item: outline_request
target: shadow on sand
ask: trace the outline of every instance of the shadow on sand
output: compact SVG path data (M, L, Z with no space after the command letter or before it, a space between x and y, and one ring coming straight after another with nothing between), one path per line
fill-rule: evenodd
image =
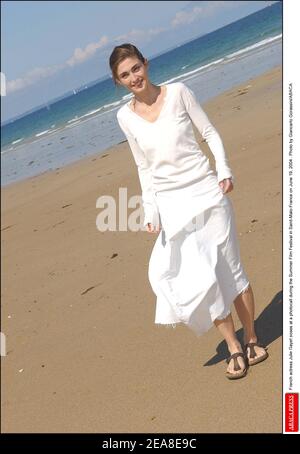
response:
M279 291L273 298L272 300L255 321L255 329L259 342L266 346L270 345L274 341L282 335L282 326L283 322L282 311L282 306L283 292ZM210 366L218 363L226 359L229 355L228 348L224 339L217 347L217 353L209 360L203 366ZM241 327L236 333L239 342L243 345L243 330Z

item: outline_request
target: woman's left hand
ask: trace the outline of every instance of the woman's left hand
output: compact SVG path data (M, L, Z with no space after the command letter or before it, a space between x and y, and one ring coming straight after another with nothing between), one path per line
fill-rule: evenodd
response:
M219 185L223 193L224 194L225 194L233 190L233 183L231 178L226 178L228 179L225 179L220 182L219 181Z

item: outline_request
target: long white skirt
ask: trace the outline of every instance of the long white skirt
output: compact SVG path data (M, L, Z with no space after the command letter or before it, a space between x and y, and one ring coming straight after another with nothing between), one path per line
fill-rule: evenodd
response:
M241 263L239 246L233 207L230 199L225 193L221 200L215 205L205 210L194 218L192 224L187 228L182 229L173 239L167 240L164 230L161 230L154 245L149 262L148 275L151 286L157 298L156 302L155 323L176 327L176 323L183 323L193 330L196 335L200 336L211 328L215 319L224 319L230 314L233 301L237 296L248 288L249 281Z

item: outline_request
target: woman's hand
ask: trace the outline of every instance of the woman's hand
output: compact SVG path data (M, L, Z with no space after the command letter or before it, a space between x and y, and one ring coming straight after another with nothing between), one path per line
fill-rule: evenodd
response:
M147 223L147 228L148 232L153 233L159 233L161 229L161 226L160 226L155 229L154 229L152 224L151 223Z
M220 182L219 181L219 185L223 193L224 194L225 194L233 190L234 186L231 178L226 178L228 179L225 179Z

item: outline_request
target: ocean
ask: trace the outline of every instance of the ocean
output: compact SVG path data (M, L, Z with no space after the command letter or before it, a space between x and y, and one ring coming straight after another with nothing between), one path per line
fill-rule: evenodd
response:
M116 110L133 95L121 87L115 87L110 74L100 80L84 85L61 98L53 101L21 117L6 122L1 125L1 185L4 186L63 166L87 156L104 152L107 148L126 140L118 124L116 117ZM154 57L145 56L150 62L149 75L151 82L157 85L181 81L185 83L194 90L200 104L236 85L255 77L272 68L282 64L282 3L278 2L239 20Z

